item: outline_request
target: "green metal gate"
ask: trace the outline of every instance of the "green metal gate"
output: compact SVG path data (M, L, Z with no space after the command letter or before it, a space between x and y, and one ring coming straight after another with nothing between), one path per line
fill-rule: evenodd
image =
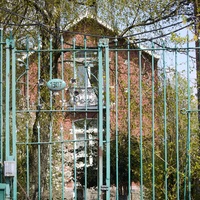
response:
M0 96L1 172L0 199L132 199L198 199L199 158L197 102L195 95L196 90L192 91L194 75L191 65L191 59L195 49L188 46L184 48L177 48L156 47L152 43L150 48L144 48L141 43L136 44L131 40L124 38L98 38L98 43L94 45L90 43L91 36L75 37L70 41L65 39L65 35L60 37L60 49L53 49L53 38L50 38L48 46L42 46L41 38L37 36L37 46L27 36L25 49L17 49L12 36L4 42L1 30L0 81ZM169 62L172 66L168 67Z

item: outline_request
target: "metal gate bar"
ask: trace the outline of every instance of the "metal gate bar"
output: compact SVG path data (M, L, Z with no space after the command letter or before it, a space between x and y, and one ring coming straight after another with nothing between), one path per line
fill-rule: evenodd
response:
M166 100L167 96L166 91L167 93L166 88L166 86L167 82L166 84L167 78L166 71L166 67L165 62L166 64L165 57L165 44L163 41L163 55L162 53L163 65L164 81L164 87L163 85L164 89L163 99L164 107L164 141L165 145L164 147L165 157L164 155L165 163L165 170L164 168L165 176L165 200L168 198L168 177L167 179L168 175L167 171L168 169L168 153L167 151L168 147L168 143L167 136L168 138L167 127L167 107Z
M0 29L0 146L1 144L0 151L0 157L1 167L1 171L2 171L3 155L3 150L2 152L3 148L3 31L4 30ZM2 181L2 176L0 177L1 181Z
M153 42L151 43L152 47L151 53L152 55L152 61L151 59L152 67L152 72L151 70L152 76L152 84L151 82L152 86L152 199L155 200L155 186L154 188L155 184L155 111L154 113L155 105L155 83L154 85L155 81L155 69L154 64L155 66L154 59L155 59L154 55L155 53L154 48L154 44Z
M179 92L178 89L178 72L177 55L177 49L175 45L175 54L174 52L175 60L175 82L176 88L175 86L176 98L175 96L176 102L176 126L177 124L176 129L176 171L177 177L176 175L177 181L177 199L180 199L179 194L179 183L180 185L179 180L179 129L178 131L179 123L179 115L178 106L177 106L179 101L178 92Z
M188 112L187 115L187 145L187 149L186 156L187 154L187 159L188 173L187 171L185 172L189 174L185 174L186 177L188 177L188 199L191 199L191 152L190 154L191 146L190 148L191 135L190 131L191 127L191 114L192 113ZM188 104L187 106L189 112L190 110L191 110L191 105L190 107L191 102L191 98L190 83L190 75L189 58L189 36L187 36L187 82L188 82L187 86L187 90L188 100L187 98Z

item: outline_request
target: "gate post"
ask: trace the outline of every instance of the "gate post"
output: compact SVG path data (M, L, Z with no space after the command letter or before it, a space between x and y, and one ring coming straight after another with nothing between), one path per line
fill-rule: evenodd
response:
M110 200L110 97L109 68L109 39L101 39L99 40L98 49L98 54L99 70L98 68L99 74L99 156L98 187L98 198L99 200L102 196L102 190L106 191L106 200ZM106 107L106 119L105 117L106 125L106 185L103 185L103 106L104 108L103 101L103 95L104 89L103 87L104 83L103 76L104 72L103 67L103 47L105 51L105 59L104 57L105 65L105 72L106 96L105 109Z
M12 158L15 164L15 173L13 179L13 189L12 187L13 193L13 200L16 200L17 198L17 153L16 144L17 138L16 121L16 61L15 46L15 42L13 38L11 41L12 48L11 52L12 50Z
M105 46L105 59L106 77L106 184L108 188L107 192L106 193L106 200L110 200L110 86L109 63L109 41L110 40L106 39Z
M5 84L6 82L6 97L5 110L6 108L5 117L5 123L6 121L5 130L5 160L8 161L10 160L10 40L8 39L6 39L6 76L5 80L6 78ZM10 181L10 177L5 177L6 185L7 185L6 190L6 199L10 199L10 184L9 186ZM5 166L5 162L4 160L4 164ZM4 170L5 172L5 168L4 166ZM5 173L4 174L5 176Z
M98 88L98 93L99 91L98 98L98 107L99 113L98 120L98 130L99 128L98 135L99 139L98 150L99 157L98 166L98 200L101 199L102 194L101 189L101 187L103 183L103 69L102 52L102 45L101 41L99 41L98 48L98 81L99 79Z
M4 174L6 182L6 199L11 199L16 200L17 191L16 170L16 98L15 94L16 90L16 79L15 58L14 45L14 41L11 36L11 38L6 40L6 111L5 118L6 122L5 133L5 153L4 170ZM11 110L10 101L12 97L12 109ZM12 153L10 143L12 140ZM10 84L12 81L12 90L11 90L11 86ZM12 91L12 95L11 97L10 92L11 91ZM12 191L12 198L11 195L11 189ZM11 68L11 64L12 66L12 71ZM11 78L12 76L12 80L11 82ZM12 127L11 131L10 127ZM11 62L12 59L12 64ZM12 115L12 120L11 118Z
M2 70L3 66L3 32L1 28L0 30L0 182L2 182L2 168L3 160L2 155L3 155L2 151L3 149L2 145L3 145L2 141L3 135L3 68Z

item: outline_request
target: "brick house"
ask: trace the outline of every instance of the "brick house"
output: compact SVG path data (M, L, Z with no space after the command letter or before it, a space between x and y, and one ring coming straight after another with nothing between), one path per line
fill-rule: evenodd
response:
M115 97L116 91L116 56L117 55L117 68L118 96L117 94L118 102L118 117L117 124L119 133L124 133L127 129L127 112L128 103L127 105L128 91L128 64L130 67L130 84L131 90L130 94L131 102L131 110L130 114L131 124L131 134L135 136L139 141L140 128L139 109L140 100L139 87L139 61L141 64L141 73L143 85L142 96L143 111L145 114L142 118L143 124L146 124L143 128L143 133L147 135L151 133L151 128L152 124L151 119L151 100L152 93L151 89L152 83L152 61L154 64L154 79L156 85L157 79L157 64L158 58L150 52L144 50L140 51L136 50L130 51L128 56L127 39L118 39L117 44L118 52L116 53L115 48L116 44L114 38L116 36L116 32L104 22L86 13L71 25L65 33L64 31L64 39L69 42L75 38L76 45L84 48L84 43L86 38L88 48L97 48L99 40L103 35L111 37L110 42L109 66L110 68L110 89L111 95L110 99L111 103L111 135L115 136L116 124L116 110L115 106L116 101ZM87 117L84 112L78 114L74 117L66 118L69 124L66 123L66 130L74 121L86 118L96 120L97 115L88 112ZM89 76L90 81L88 81L87 86L92 91L90 96L88 97L94 100L88 107L88 109L97 106L98 99L93 90L92 86L95 85L95 81ZM90 72L95 74L97 70L97 64L95 67L95 63L97 60L97 55L87 53L87 59L92 61L92 66L90 66ZM77 62L84 61L84 54L83 52L76 55ZM130 41L130 49L138 49L137 45ZM78 139L84 138L83 129L81 137L81 133ZM68 31L78 33L73 35L69 34ZM70 59L71 55L66 55L68 60ZM97 130L97 127L92 126L93 129ZM75 91L75 93L79 94L80 92ZM76 106L78 106L78 102L76 102ZM81 73L77 75L80 77ZM78 84L80 88L80 81ZM84 90L82 95L86 92ZM134 187L137 188L133 182ZM70 96L74 99L73 95ZM71 79L67 77L69 81ZM124 49L126 50L119 50Z
M127 100L126 95L128 87L128 62L130 66L130 78L131 94L131 98L137 106L139 103L139 62L141 62L142 78L143 84L143 107L149 110L148 106L150 103L151 92L150 90L152 83L151 77L152 73L152 58L154 65L154 78L156 84L157 78L157 67L158 57L154 53L154 57L152 57L152 52L144 50L140 47L141 51L138 51L139 47L130 41L130 49L137 49L130 52L129 61L128 60L128 55L127 40L122 38L123 39L118 39L117 45L118 51L117 57L118 57L117 65L118 77L118 103L120 106L119 110L119 121L118 119L119 126L123 126L124 121L123 118L124 109L121 105L127 105ZM99 40L104 35L108 37L111 37L110 42L110 52L109 56L110 78L111 103L114 108L115 100L114 100L116 81L116 75L115 71L116 66L115 55L115 46L114 37L116 36L116 32L104 22L90 14L86 13L86 14L77 19L72 25L68 27L67 31L64 31L64 40L71 44L74 39L77 47L83 50L84 46L84 38L87 43L87 48L91 49L93 48L97 48ZM91 54L87 52L87 60L90 61L91 60L90 72L97 75L97 53L92 52ZM84 56L84 51L77 52L76 57L77 67L78 72L77 72L79 79L83 71ZM90 88L96 84L91 75L88 79L87 87ZM93 98L94 102L89 105L88 108L97 105L98 101L96 96L90 96ZM71 82L73 71L70 76L66 75L67 82ZM67 60L72 59L72 55L69 53L65 54ZM85 75L78 82L83 82L76 85L80 85L84 86L83 80L85 79ZM115 124L115 117L113 113L111 119L114 123L110 124ZM71 63L66 63L68 70L73 64ZM138 131L136 127L133 134L137 135L139 131ZM144 121L148 122L148 115ZM137 119L136 119L134 124L138 124ZM70 48L70 46L66 44L66 48ZM72 83L69 87L74 88ZM140 59L139 58L139 53L141 52ZM76 32L72 35L71 32ZM81 64L77 64L77 63L83 62ZM125 49L124 51L119 49ZM72 95L70 99L73 99ZM133 115L133 119L135 118Z
M152 62L154 65L155 84L157 80L157 57L152 55L152 53L140 48L130 40L128 50L127 39L121 38L116 42L115 37L117 33L104 22L90 14L86 13L81 16L63 31L64 49L74 49L71 51L64 51L63 55L59 58L59 64L57 77L64 80L67 85L66 90L53 93L53 106L57 109L61 111L57 118L57 122L54 128L55 138L60 136L60 129L62 128L63 139L68 140L73 142L66 143L64 151L66 152L64 158L66 163L68 162L73 163L74 156L73 152L68 150L84 146L85 132L87 133L87 139L91 145L98 141L98 97L96 89L98 82L97 78L98 70L97 50L99 39L103 36L109 37L110 46L109 55L110 79L111 127L111 137L115 135L117 121L117 128L119 133L126 133L127 129L128 101L128 80L130 77L130 96L131 102L130 109L130 117L131 123L130 125L131 135L134 135L139 141L140 127L140 113L139 106L140 102L139 83L140 68L142 77L143 87L142 93L143 99L143 111L145 114L142 118L143 123L145 123L143 130L144 135L149 135L151 128L151 110ZM37 94L39 90L34 86L38 84L37 73L38 75L38 67L36 63L32 62L28 75L32 78L30 86L31 93L30 98L30 105L33 110L36 110L36 103L38 98ZM65 176L65 190L68 197L71 198L73 194L74 182L72 175L70 166L65 164L64 170ZM118 108L117 115L118 119L116 120L116 82L118 87L117 94ZM93 165L93 158L90 156L88 165ZM80 158L84 156L83 151L75 156ZM84 166L82 163L75 167ZM138 184L133 184L136 189ZM83 51L88 48L91 51ZM31 118L35 118L34 113ZM56 170L56 160L54 164ZM87 64L87 70L84 69ZM127 71L130 66L130 72ZM74 143L73 140L79 140Z

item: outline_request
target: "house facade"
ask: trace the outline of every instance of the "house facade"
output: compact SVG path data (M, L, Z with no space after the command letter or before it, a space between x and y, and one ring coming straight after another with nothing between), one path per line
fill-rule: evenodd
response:
M152 69L153 71L154 85L157 81L157 63L158 59L155 54L144 50L132 41L125 38L121 38L115 39L116 33L113 29L97 18L87 14L75 22L64 34L64 41L73 41L75 45L78 49L76 54L65 53L66 61L75 58L77 80L75 88L73 82L68 89L68 95L70 98L69 109L73 109L74 107L79 108L82 106L84 112L78 113L73 117L66 116L66 121L67 119L70 125L65 124L66 127L72 127L71 134L75 133L77 139L84 140L85 138L85 132L92 133L87 135L88 140L93 138L93 144L98 142L99 137L98 132L98 112L85 112L84 110L98 110L98 53L96 52L99 42L104 34L109 40L109 67L110 75L109 79L110 83L110 126L111 140L115 138L117 134L128 135L128 131L138 142L140 137L141 132L140 130L141 122L146 125L143 127L142 134L147 137L151 134L152 126L151 116L152 98ZM132 199L136 199L139 198L139 186L138 181L132 181ZM113 188L110 196L115 200L116 190L116 185L111 181ZM126 196L128 191L123 185L120 189L120 194ZM71 66L72 74L74 75L73 63L65 63L68 70ZM144 114L140 120L140 109L141 97L142 99L142 107ZM104 83L103 94L104 92L104 105L106 100L106 83ZM85 122L85 127L90 127L90 123L93 123L91 131L87 130L84 131L84 126L83 122ZM88 52L84 51L84 47L93 50ZM98 158L93 162L91 157L89 163L98 162ZM69 83L72 79L66 75ZM86 156L83 150L82 152L82 157ZM75 32L76 34L72 35L68 33ZM78 125L73 128L74 122ZM142 82L142 88L141 88L140 81ZM87 64L87 69L84 73L86 66ZM78 124L79 121L83 125ZM93 195L95 196L94 190Z
M102 108L103 120L103 136L104 154L106 154L106 148L112 140L119 139L121 135L128 135L138 141L141 134L140 126L142 121L145 125L142 131L144 137L150 135L152 123L150 119L152 99L152 76L156 84L157 78L157 59L153 52L149 52L139 46L132 41L126 38L116 38L117 33L114 30L99 19L86 13L63 31L56 74L51 73L56 66L51 65L51 61L56 54L56 50L51 49L48 51L50 62L50 75L39 76L44 66L40 66L40 60L33 57L40 55L40 50L37 51L37 55L32 55L28 63L29 67L26 78L28 84L24 85L23 81L17 84L21 88L19 109L29 108L30 126L33 127L30 145L37 141L37 148L35 150L30 148L26 151L32 151L32 155L35 159L30 159L30 163L34 161L33 167L45 171L50 178L47 183L56 189L50 195L55 197L63 195L65 199L72 199L76 196L81 199L96 199L100 192L102 197L105 190L97 189L99 178L99 161L100 153L99 148L99 93L103 94ZM103 77L99 77L99 42L104 35L107 40L108 38L109 54L105 54L105 49L102 50L102 64L103 68L102 73ZM46 83L50 80L56 80L54 79L62 80L66 83L66 87L62 90L58 91L53 90L49 92ZM132 191L133 199L138 198L139 188L139 180L133 178L130 183ZM48 165L40 169L39 162L41 152L48 152L50 158L45 158ZM128 194L127 184L128 180L119 185L119 189L120 196ZM106 134L107 125L106 121L107 109L109 109L110 137L109 142L107 141ZM42 181L42 177L38 176L38 178L30 177L30 184L35 192L37 186L36 182ZM111 199L117 195L114 180L110 180L111 186ZM106 76L105 62L109 60L109 77ZM102 78L103 83L102 91L99 91L99 78ZM109 88L109 108L105 106L108 99L106 87ZM48 189L46 193L41 191L44 199L49 197ZM49 145L46 149L39 148L41 144L39 142ZM142 108L145 115L140 116L141 110L141 100L142 102ZM106 167L105 162L102 165L102 173ZM48 137L38 136L44 134L45 129ZM102 174L102 185L106 179ZM18 123L24 123L22 118ZM36 119L41 113L40 120ZM18 137L22 140L23 137ZM112 158L113 155L108 155Z

